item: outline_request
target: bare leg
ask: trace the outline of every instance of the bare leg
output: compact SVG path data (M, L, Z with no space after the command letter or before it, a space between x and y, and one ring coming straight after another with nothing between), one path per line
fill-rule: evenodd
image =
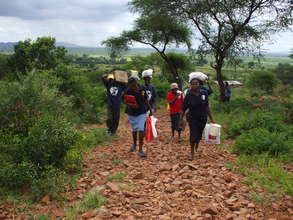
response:
M133 133L132 131L133 139L133 145L136 146L137 144L137 133L135 130Z
M142 151L144 140L145 132L143 131L139 131L139 151Z
M199 143L200 142L196 142L195 151L197 152L198 151Z
M181 139L181 131L178 131L178 137L180 141Z
M195 144L195 142L190 142L191 151L191 155L190 160L193 160L194 158Z
M174 138L175 134L175 132L173 128L172 130L172 138Z

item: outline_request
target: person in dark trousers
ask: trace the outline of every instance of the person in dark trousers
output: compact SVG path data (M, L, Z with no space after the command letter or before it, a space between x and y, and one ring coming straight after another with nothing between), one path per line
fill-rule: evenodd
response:
M133 144L130 149L130 152L133 152L137 150L137 137L139 140L139 149L138 154L141 158L147 156L143 150L144 139L145 133L145 126L147 115L147 109L150 109L150 115L152 115L152 110L148 101L148 96L144 87L139 85L135 77L130 77L128 81L128 88L123 95L123 102L127 105L126 112L128 116L128 120L132 128Z
M231 89L228 82L225 82L225 91L224 102L229 102L231 97Z
M149 69L142 72L142 77L144 81L144 88L146 91L148 96L148 100L151 107L152 111L156 111L156 101L157 93L155 87L151 85L151 82L153 70ZM150 110L149 108L148 111Z
M122 93L126 90L126 84L119 82L116 81L113 72L109 74L104 74L102 78L104 84L107 90L107 119L106 123L107 125L108 131L111 135L115 135L119 125L120 115L120 109Z
M207 91L201 89L200 85L200 81L197 79L190 80L191 90L186 94L183 105L183 112L181 116L181 123L187 110L189 111L189 116L188 120L190 131L190 138L191 156L188 160L194 160L194 151L198 151L200 140L201 140L203 131L207 122L207 118L209 117L211 122L214 123L214 121L210 111Z
M181 130L182 130L180 126L180 117L182 113L182 105L184 100L184 96L182 92L180 90L179 92L179 87L177 83L172 83L170 86L170 90L167 94L167 98L166 96L167 101L169 104L170 108L171 126L172 133L172 137L173 139L175 135L175 131L177 131L179 140L181 139Z

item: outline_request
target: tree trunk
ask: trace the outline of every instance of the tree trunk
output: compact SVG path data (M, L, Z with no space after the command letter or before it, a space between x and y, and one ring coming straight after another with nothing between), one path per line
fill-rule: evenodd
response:
M224 62L224 58L222 57L220 57L217 61L216 67L215 67L217 75L217 79L219 87L220 95L220 99L218 99L222 102L224 102L225 94L225 87L222 76L222 69Z
M179 75L178 72L177 68L173 65L172 61L169 59L167 55L163 54L163 56L161 53L162 58L164 59L168 66L170 71L174 78L174 80L178 85L179 89L182 90L183 84L182 80Z

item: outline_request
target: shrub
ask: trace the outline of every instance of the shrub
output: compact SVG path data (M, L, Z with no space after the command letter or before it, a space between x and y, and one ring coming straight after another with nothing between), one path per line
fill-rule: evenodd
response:
M278 85L278 80L275 74L271 72L267 71L254 71L250 76L248 84L251 88L258 89L266 91L267 94L271 94L273 93L273 89Z
M64 120L57 119L50 116L45 116L37 121L34 126L30 129L28 137L24 141L24 145L23 143L25 158L26 158L33 163L41 167L45 166L50 165L57 167L61 167L63 163L66 153L70 148L72 146L76 144L78 139L78 136L76 132L69 123Z
M16 188L21 186L28 185L35 179L38 178L38 169L34 164L30 162L23 161L19 163L19 164L6 162L4 163L0 163L0 186L2 186L12 188Z
M286 63L285 64L279 63L277 67L273 70L274 72L281 81L286 85L286 84L293 85L293 74L292 76L293 69L293 65Z
M272 156L276 156L280 154L286 154L291 152L292 154L292 141L290 144L290 142L283 133L279 133L271 132L266 129L262 128L254 128L256 129L252 129L246 133L243 134L236 138L235 147L239 152L251 155L256 154L267 153Z
M245 113L237 111L232 114L227 131L228 135L234 137L248 131L249 130L255 128L264 128L271 132L280 132L285 130L285 125L282 121L282 117L280 115L274 114L270 112L264 112L258 109L250 113Z
M61 194L64 190L63 186L64 187L68 181L68 177L65 173L65 172L55 168L51 166L47 166L42 169L37 178L32 179L31 182L30 186L32 194L36 199L39 199L46 195L50 195L53 199L54 198L60 197L60 192Z
M232 113L233 111L241 109L242 112L251 110L251 102L244 98L236 98L227 103L217 102L216 104L212 106L212 111L225 113L228 114Z

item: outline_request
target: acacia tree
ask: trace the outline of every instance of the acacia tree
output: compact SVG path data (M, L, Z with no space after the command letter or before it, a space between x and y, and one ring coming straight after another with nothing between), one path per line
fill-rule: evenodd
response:
M116 55L120 55L136 42L152 47L162 58L168 66L170 71L174 78L179 77L178 69L174 64L166 52L167 48L172 45L177 47L180 45L185 45L190 46L190 39L191 33L188 27L187 27L178 21L165 14L155 14L144 16L136 20L134 26L133 30L127 31L122 32L121 36L117 37L113 37L101 43L110 49L110 56Z
M25 74L29 72L33 69L47 70L55 68L59 64L65 62L66 49L63 47L57 47L55 38L49 37L42 37L33 42L29 39L27 40L18 42L14 47L14 53L9 57L8 61L9 65L12 69L14 71L18 73Z
M185 23L196 30L201 36L201 40L200 51L209 53L213 55L214 59L212 66L215 70L220 88L221 100L223 100L225 92L222 74L222 69L226 59L232 57L236 57L245 52L251 52L260 51L261 45L264 39L268 39L272 33L286 29L292 24L292 0L133 0L129 3L133 12L138 13L143 16L150 16L154 13L160 13L167 14L175 19Z

